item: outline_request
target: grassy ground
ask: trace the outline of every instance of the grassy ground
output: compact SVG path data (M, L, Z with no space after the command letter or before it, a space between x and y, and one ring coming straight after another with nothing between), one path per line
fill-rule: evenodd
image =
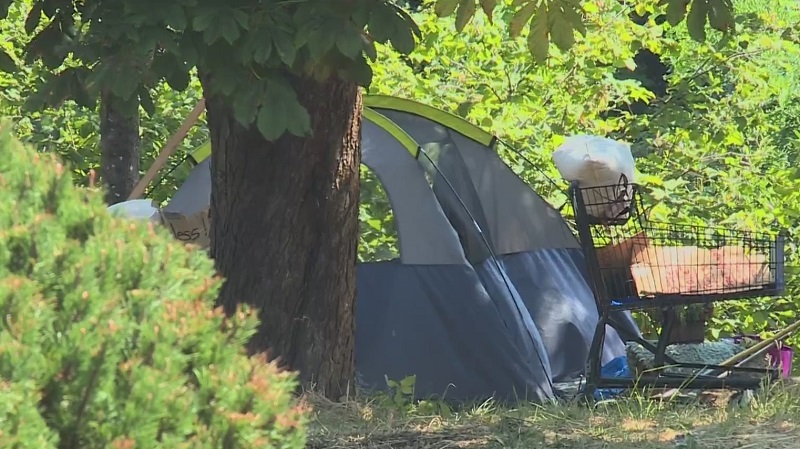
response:
M314 406L309 445L310 449L442 449L449 448L485 449L514 448L659 449L663 448L778 449L800 448L800 385L783 385L758 394L745 405L730 405L725 395L714 396L715 401L673 401L655 402L640 395L591 407L579 405L563 406L545 406L526 405L515 408L500 408L488 403L446 416L421 412L412 405L401 407L380 405L380 401L356 401L334 404L309 394L308 399Z

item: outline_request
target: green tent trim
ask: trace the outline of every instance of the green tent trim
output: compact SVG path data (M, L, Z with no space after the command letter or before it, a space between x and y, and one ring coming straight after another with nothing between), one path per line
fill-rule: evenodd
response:
M479 127L456 115L415 101L396 97L381 95L364 96L364 103L365 109L369 108L386 109L409 113L423 117L455 131L485 146L492 147L496 139L493 135L487 132Z
M364 108L363 112L364 118L379 126L389 133L403 145L416 158L420 150L417 144L408 134L392 121L373 109L385 109L409 113L423 117L455 131L485 146L493 147L496 137L477 126L458 116L412 100L382 95L370 95L364 97ZM190 151L187 161L193 166L198 164L210 156L211 152L211 144L210 140Z
M364 108L363 113L364 118L385 130L408 150L415 159L418 156L419 148L418 144L401 128L396 124L381 114L368 108Z

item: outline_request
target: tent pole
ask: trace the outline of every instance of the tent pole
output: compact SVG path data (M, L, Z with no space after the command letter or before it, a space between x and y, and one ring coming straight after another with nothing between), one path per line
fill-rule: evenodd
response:
M147 171L129 195L128 200L137 199L142 196L146 188L153 180L166 163L169 158L175 151L180 143L184 140L188 133L195 124L205 109L205 100L201 99L190 113L185 119L180 128L172 135L168 141L160 151L159 154Z

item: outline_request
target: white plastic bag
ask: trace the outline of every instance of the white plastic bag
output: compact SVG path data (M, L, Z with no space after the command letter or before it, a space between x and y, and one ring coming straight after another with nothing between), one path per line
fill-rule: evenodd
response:
M135 200L130 200L118 203L108 207L108 211L113 215L118 216L123 216L137 220L147 220L160 221L160 216L159 209L155 207L152 200L146 199L139 199Z
M575 135L567 138L554 152L552 156L556 167L564 179L571 182L576 181L580 188L604 187L582 192L587 214L596 218L607 219L619 218L620 213L629 205L635 174L635 163L629 144L604 137L587 135Z

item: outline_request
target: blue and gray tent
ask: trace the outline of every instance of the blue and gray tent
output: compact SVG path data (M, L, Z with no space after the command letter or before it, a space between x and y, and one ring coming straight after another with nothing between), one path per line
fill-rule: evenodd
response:
M410 100L383 96L366 96L362 134L362 163L386 193L398 236L398 255L388 260L362 260L357 267L356 340L356 368L360 388L386 389L386 379L399 380L415 374L416 397L438 396L457 401L484 399L546 401L555 398L554 384L577 380L584 371L598 316L579 243L563 217L505 164L496 151L496 139L489 133L456 116ZM195 168L164 210L189 215L207 208L210 201L210 145L205 145L193 153ZM614 329L609 329L605 342L603 364L625 355L625 345ZM629 315L630 332L640 335Z

